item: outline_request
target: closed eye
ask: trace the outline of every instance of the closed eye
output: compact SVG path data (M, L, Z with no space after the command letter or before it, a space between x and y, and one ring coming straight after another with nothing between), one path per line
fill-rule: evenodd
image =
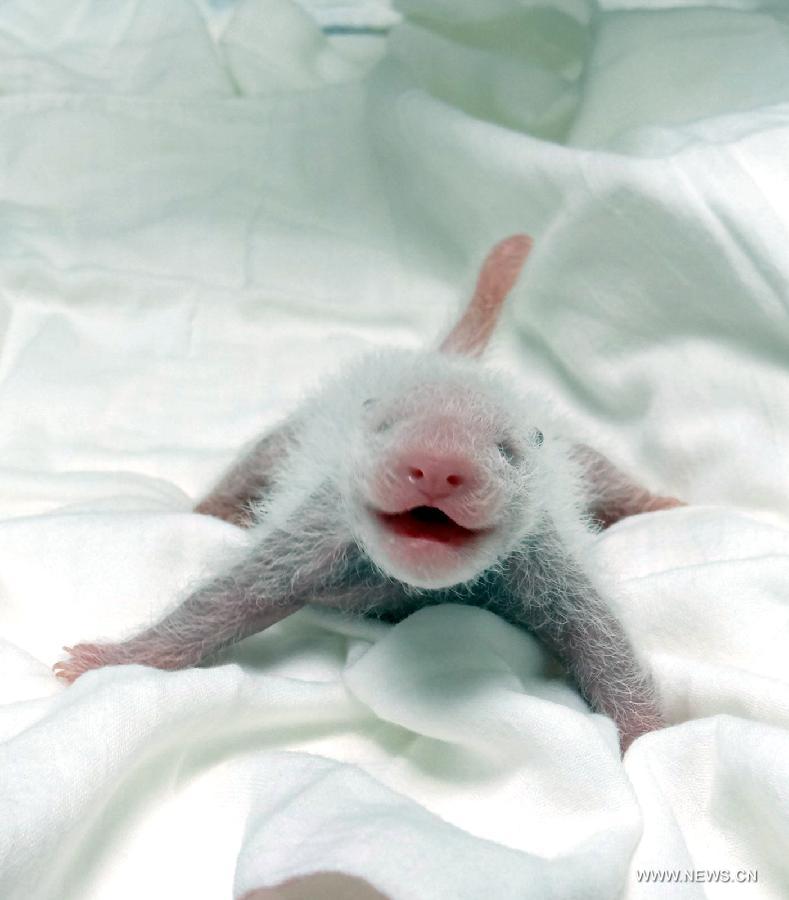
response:
M511 465L518 465L520 462L520 455L512 442L508 440L502 440L497 443L497 450L505 461Z
M395 421L391 418L383 418L372 426L374 431L377 433L383 433L389 430L393 425ZM373 409L378 405L379 401L377 398L369 398L364 400L362 405L367 410Z

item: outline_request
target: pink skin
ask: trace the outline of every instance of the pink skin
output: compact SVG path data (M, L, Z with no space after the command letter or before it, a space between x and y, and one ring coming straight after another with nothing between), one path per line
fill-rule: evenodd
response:
M226 520L241 527L248 527L253 524L252 503L270 486L277 468L289 451L296 431L296 422L287 420L281 425L258 440L244 456L244 464L233 466L222 478L209 495L197 504L194 511Z
M422 587L443 587L457 581L459 574L470 577L475 556L480 560L493 535L493 525L501 504L491 481L480 468L472 447L465 453L436 451L436 431L445 428L449 434L466 431L464 423L437 420L433 414L428 421L431 433L406 449L396 459L383 462L370 488L369 527L378 553L385 557L393 572ZM532 237L520 234L506 238L495 245L484 260L472 298L463 316L441 344L441 352L476 357L483 352L495 327L504 302L514 286L532 247ZM419 527L421 523L406 513L417 507L433 507L449 517L450 523L433 523L434 527ZM396 518L381 514L407 514Z
M495 517L502 505L502 499L477 462L480 449L471 445L462 453L441 448L441 430L445 429L448 439L444 442L453 446L452 435L461 435L468 430L465 422L437 419L434 411L425 420L430 429L395 458L384 462L369 489L369 547L385 558L392 573L417 586L432 588L448 586L472 576L476 561L484 562L484 552L494 538ZM514 286L532 247L532 237L518 233L495 244L484 261L471 300L464 314L440 346L441 352L472 357L480 356L487 345L507 296ZM408 515L394 518L379 515L405 513L417 507L433 507L449 517L450 523L433 523L434 527L419 527L419 521Z
M589 496L589 515L604 529L625 518L644 513L665 510L687 505L681 501L672 497L653 494L636 482L604 456L586 444L576 444L573 449L573 456L584 472L585 478L590 487Z
M383 461L370 488L370 496L379 511L385 513L399 513L421 506L437 507L464 528L474 530L488 527L501 509L501 500L489 478L471 452L442 456L419 446L397 451L394 459Z
M534 243L528 235L519 234L506 238L495 245L484 261L471 302L465 314L441 345L441 351L475 357L483 352L496 325L503 303L515 284Z
M408 599L407 586L441 589L472 580L500 561L499 584L509 616L531 630L566 666L592 707L615 718L624 750L634 738L663 724L649 676L640 667L623 630L569 551L561 534L551 524L518 546L516 554L504 550L502 541L517 523L504 521L513 500L504 495L518 486L503 475L510 464L499 453L493 424L478 415L473 395L445 392L438 402L416 405L409 396L410 421L369 472L354 471L352 480L360 482L355 521L351 523L337 493L311 496L297 512L301 539L295 543L288 528L266 534L223 573L200 587L158 623L123 642L111 644L83 643L67 649L69 658L55 664L55 673L68 683L90 670L108 665L139 664L174 670L199 664L223 648L271 625L311 602L353 610L367 610L372 597L383 612ZM507 297L531 248L531 238L517 234L498 243L486 257L469 307L439 348L440 352L475 357L483 352ZM298 440L302 424L296 416L258 442L228 473L196 509L244 526L252 524L252 503L277 487L276 470ZM580 444L573 451L590 487L590 510L605 527L625 516L680 505L678 500L650 494L592 449ZM383 576L369 561L379 563Z
M82 643L71 647L67 646L62 649L69 655L68 659L56 662L53 666L53 670L58 678L70 683L90 669L99 668L105 665L105 657L102 651L102 646L98 644Z
M429 504L455 496L462 491L474 490L481 479L481 474L474 460L467 456L440 456L434 455L420 448L402 450L399 457L391 463L391 467L398 477L401 497L405 494L405 501L411 503L415 501Z
M472 444L467 425L461 421L446 418L431 422L429 432L413 434L405 447L397 446L378 465L367 487L367 519L371 529L370 550L401 578L421 587L444 587L456 583L462 567L485 568L476 561L478 552L493 539L498 519L504 505L500 484L494 480L480 463L480 449Z

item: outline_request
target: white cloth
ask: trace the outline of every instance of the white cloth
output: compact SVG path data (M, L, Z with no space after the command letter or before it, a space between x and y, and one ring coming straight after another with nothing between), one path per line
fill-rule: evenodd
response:
M756 3L607 3L600 13L582 0L400 3L405 22L387 38L379 32L399 18L385 3L311 3L326 37L306 10L284 0L213 2L10 0L0 7L0 896L11 900L237 897L301 874L329 870L358 875L395 900L454 898L784 897L789 883L785 850L789 829L789 340L786 288L789 272L789 20L781 7ZM447 327L490 244L515 230L533 233L537 242L491 356L572 417L579 432L656 488L691 501L688 508L626 520L597 540L594 561L618 577L615 605L656 675L672 727L638 740L620 763L612 723L590 713L532 638L481 610L452 606L424 610L395 627L308 610L241 644L217 667L169 674L131 666L92 672L66 690L49 671L65 643L124 636L168 607L244 537L235 528L188 511L244 442L283 414L321 375L371 341L425 342ZM697 883L647 885L638 870L677 869ZM759 874L747 886L713 883L719 870Z

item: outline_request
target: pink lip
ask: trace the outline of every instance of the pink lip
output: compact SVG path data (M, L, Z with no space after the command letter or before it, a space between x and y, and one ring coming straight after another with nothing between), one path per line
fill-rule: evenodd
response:
M377 510L373 510L378 521L391 533L401 537L456 546L463 545L484 533L485 529L472 529L462 526L441 510L434 506L419 505L397 513L388 513Z

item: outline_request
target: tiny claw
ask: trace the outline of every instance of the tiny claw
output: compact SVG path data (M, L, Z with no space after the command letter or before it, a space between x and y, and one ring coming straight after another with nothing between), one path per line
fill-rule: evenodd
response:
M76 674L72 674L69 670L68 663L65 661L59 661L52 666L52 670L57 678L70 684L78 677Z
M687 506L687 503L678 499L672 497L656 496L651 499L645 511L654 511L665 510L680 507Z
M68 683L72 683L85 672L103 666L105 662L104 655L99 645L93 644L78 644L73 647L63 647L64 651L69 654L70 658L56 662L52 668L55 675Z

